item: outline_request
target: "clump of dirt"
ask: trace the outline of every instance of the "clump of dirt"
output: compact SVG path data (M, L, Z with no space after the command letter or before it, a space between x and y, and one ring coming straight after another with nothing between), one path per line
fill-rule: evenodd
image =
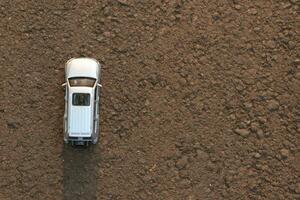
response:
M300 92L299 0L273 1L140 1L136 0L102 1L37 1L25 0L20 2L4 0L0 2L0 68L1 72L0 125L1 138L0 143L0 199L205 199L300 199L300 154L299 150L300 112L299 104ZM90 148L78 149L63 145L62 121L64 105L63 90L59 85L64 82L64 64L69 58L82 56L94 57L102 64L101 129L100 143Z

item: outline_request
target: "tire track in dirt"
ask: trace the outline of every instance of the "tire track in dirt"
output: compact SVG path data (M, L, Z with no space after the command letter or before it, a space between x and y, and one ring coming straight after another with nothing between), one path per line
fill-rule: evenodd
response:
M99 153L98 155L96 149L99 146L81 147L74 147L67 145L64 146L63 155L64 164L63 171L63 175L64 199L97 199L97 169L99 165L100 161Z

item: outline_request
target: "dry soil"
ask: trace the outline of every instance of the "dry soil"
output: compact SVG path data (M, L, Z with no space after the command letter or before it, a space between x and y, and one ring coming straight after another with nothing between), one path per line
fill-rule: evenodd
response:
M300 106L300 0L147 0L72 0L68 1L0 0L0 162L0 200L37 199L48 200L59 199L156 199L176 200L253 199L290 200L300 199ZM62 118L64 110L64 92L60 85L64 82L64 64L70 57L94 57L102 64L101 137L99 144L88 148L74 148L63 144Z

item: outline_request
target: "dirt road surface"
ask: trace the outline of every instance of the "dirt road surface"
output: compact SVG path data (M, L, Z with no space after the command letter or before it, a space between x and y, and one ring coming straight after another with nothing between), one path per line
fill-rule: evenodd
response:
M177 200L252 199L293 200L300 199L300 106L300 19L299 12L300 0L262 0L258 1L242 0L158 0L152 1L132 0L104 1L86 0L68 1L0 0L0 7L0 196L0 200L37 199L156 199ZM64 80L64 64L70 57L94 57L102 64L101 131L100 144L87 148L74 148L63 144L62 118L64 110L64 92L60 85Z

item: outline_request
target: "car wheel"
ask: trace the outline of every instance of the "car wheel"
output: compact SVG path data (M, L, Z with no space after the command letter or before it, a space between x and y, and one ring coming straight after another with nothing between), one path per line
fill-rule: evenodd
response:
M96 137L92 139L92 143L95 144L98 142L98 136L96 136Z

